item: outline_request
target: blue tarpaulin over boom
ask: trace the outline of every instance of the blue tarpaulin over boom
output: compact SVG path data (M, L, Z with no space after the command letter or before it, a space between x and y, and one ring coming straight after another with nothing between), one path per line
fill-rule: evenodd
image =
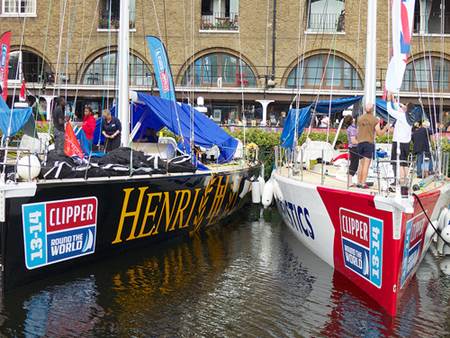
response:
M307 125L309 125L311 118L311 105L308 106L301 109L290 109L288 113L287 117L284 123L284 127L280 138L281 140L281 146L285 148L291 148L293 147L295 132L296 115L298 116L297 119L298 122L297 127L297 135L300 136Z
M11 110L0 95L0 128L4 136L12 136L16 134L25 124L28 121L32 114L32 107L24 108L16 108L11 111ZM11 127L8 134L8 129L9 125ZM9 123L11 118L11 124Z
M339 113L343 111L349 107L362 99L362 96L356 96L352 97L348 97L332 100L322 100L317 102L317 104L311 104L317 114L328 115L330 110L332 114Z
M299 138L305 127L309 125L311 118L311 112L313 109L320 114L328 114L329 111L333 114L341 112L362 99L362 96L357 96L353 97L343 98L329 101L329 100L318 101L317 104L312 104L306 107L299 109L290 109L287 117L285 121L284 127L280 138L282 147L287 148L292 148L294 145L295 125L297 119L297 134ZM298 114L298 118L296 118L296 114Z
M139 129L144 132L148 128L158 131L164 127L166 127L172 132L179 136L183 136L184 140L190 140L191 110L194 114L194 144L206 148L210 148L217 144L220 150L219 162L228 162L232 159L238 145L238 141L227 133L205 115L197 111L187 104L181 104L168 100L142 93L138 93L138 101L134 106L132 121L133 128L140 121L142 125Z

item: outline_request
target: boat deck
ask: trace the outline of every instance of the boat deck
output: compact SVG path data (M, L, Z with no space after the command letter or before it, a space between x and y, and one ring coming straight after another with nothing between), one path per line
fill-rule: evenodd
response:
M348 185L346 171L341 168L331 165L324 165L322 169L322 165L318 164L309 170L305 169L301 172L299 168L294 174L291 167L286 167L286 166L277 168L277 172L282 176L291 178L296 180L315 185L346 190L363 193L376 194L381 193L387 196L392 195L395 193L389 191L389 185L393 180L393 178L380 177L380 179L376 176L369 176L368 181L370 185L368 189L358 188L355 184L349 183ZM432 190L444 183L433 181L431 177L427 179L421 179L414 176L411 187L415 186L419 187L419 192L424 192ZM322 170L324 173L322 182Z

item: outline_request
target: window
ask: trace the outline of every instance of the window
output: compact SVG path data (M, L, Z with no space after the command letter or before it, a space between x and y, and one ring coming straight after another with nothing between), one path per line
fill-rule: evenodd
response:
M287 87L294 88L298 86L302 88L343 89L356 90L362 88L362 82L355 68L349 63L338 56L325 54L320 54L307 58L291 71L287 79Z
M36 16L36 0L2 0L2 14L6 16L10 15L13 16Z
M439 91L450 92L450 61L436 57L424 57L426 58L419 59L409 63L406 68L402 88L403 91Z
M38 83L47 82L54 82L54 77L51 68L48 63L43 60L44 59L32 52L26 51L14 51L10 53L8 76L8 80L15 80L20 81L24 78L26 82L40 82Z
M423 34L450 34L450 0L418 0L415 4L414 33Z
M99 4L99 24L98 29L105 30L115 30L119 29L120 21L120 0L101 0ZM135 29L136 14L135 5L135 0L130 0L129 3L130 10L129 13L129 18L130 22L129 25L130 29Z
M98 85L116 85L117 52L112 52L107 54L102 55L93 61L88 67L84 74L82 81L83 84ZM148 66L138 57L130 54L130 63L129 74L130 84L134 86L150 86L152 83L152 74Z
M308 32L345 32L345 0L309 0L307 3L308 8L307 27Z
M239 14L239 0L202 0L201 26L200 30L224 30L237 31L239 28L238 22Z
M215 87L256 87L256 78L252 70L245 62L241 61L239 66L239 59L232 55L224 53L213 53L201 57L194 61L194 65L190 65L183 75L182 84L186 86Z

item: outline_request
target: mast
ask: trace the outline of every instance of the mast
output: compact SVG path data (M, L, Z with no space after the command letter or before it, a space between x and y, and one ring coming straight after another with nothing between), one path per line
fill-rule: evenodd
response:
M122 124L121 139L121 146L128 146L129 139L130 121L129 89L128 79L129 68L129 0L120 0L120 25L119 29L118 60L119 84L118 105L118 116Z
M365 82L364 86L365 90L364 95L366 104L371 104L375 105L376 93L376 38L377 8L377 0L368 0L367 21L367 29L366 52L365 77Z

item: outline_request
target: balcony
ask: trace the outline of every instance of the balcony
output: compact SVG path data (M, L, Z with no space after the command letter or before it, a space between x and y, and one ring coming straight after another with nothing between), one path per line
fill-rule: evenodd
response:
M316 33L324 33L345 32L345 14L343 10L341 14L331 13L324 13L316 14L312 13L309 15L309 19L307 32Z
M98 25L97 29L100 31L117 31L120 27L120 15L118 7L111 11L107 10L101 10L98 17ZM133 9L129 11L129 28L131 31L135 31L136 12L134 8L134 2L130 5Z
M216 12L211 15L202 15L201 19L201 23L200 30L203 31L232 31L236 32L239 31L239 17L238 13L228 13Z

